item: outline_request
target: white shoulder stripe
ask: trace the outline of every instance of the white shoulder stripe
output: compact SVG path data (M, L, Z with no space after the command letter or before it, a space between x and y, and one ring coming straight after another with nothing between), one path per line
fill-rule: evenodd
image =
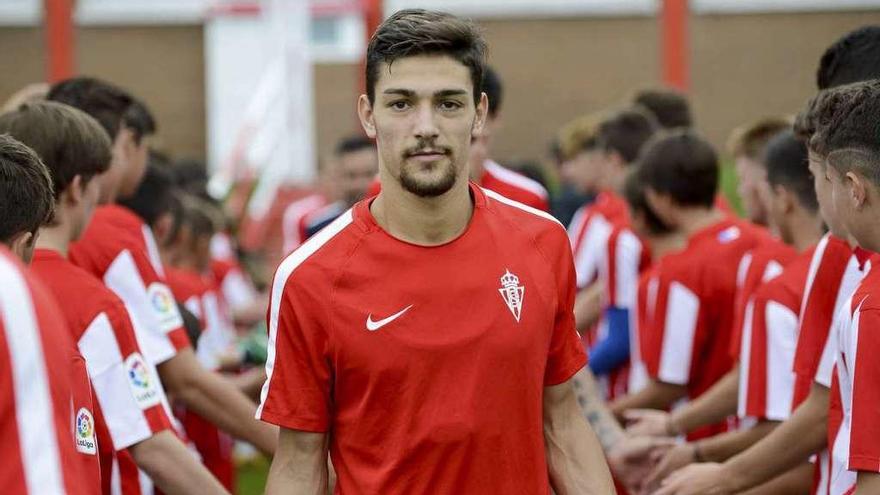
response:
M260 419L263 407L267 398L275 362L276 342L279 312L284 289L289 278L298 267L323 246L353 222L353 211L350 209L308 240L284 260L277 268L271 292L271 302L268 325L269 335L266 369L267 378L261 392L261 402L256 413L256 418Z
M548 192L541 184L534 180L521 174L504 167L492 160L486 160L484 163L484 169L492 175L503 182L519 187L539 196L545 200L548 196Z
M488 189L482 188L482 189L487 196L497 201L520 209L527 212L551 221L564 228L560 222L554 217L548 213L512 200Z
M24 478L28 493L39 494L61 494L65 492L54 417L54 407L51 397L41 334L34 308L29 296L30 291L21 274L8 260L0 259L0 310L9 356L13 387L15 413ZM70 432L62 432L61 438L66 438Z

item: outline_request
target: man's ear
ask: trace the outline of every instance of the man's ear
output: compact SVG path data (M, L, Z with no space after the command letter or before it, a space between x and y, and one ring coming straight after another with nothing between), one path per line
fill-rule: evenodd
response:
M13 236L8 243L8 246L13 253L26 264L29 263L33 251L33 247L36 241L37 234L30 232L21 232Z
M488 114L488 97L485 93L481 93L481 96L476 108L474 123L472 131L472 138L478 138L482 136Z
M849 194L849 198L854 209L859 210L863 208L867 203L868 189L867 179L852 171L848 171L843 178L846 189Z
M369 138L374 139L376 138L376 129L375 125L373 107L366 94L361 94L358 99L357 110L359 119L361 123L362 127Z
M787 214L794 210L798 203L798 199L795 194L779 184L772 186L774 192L772 200L777 203L779 210Z
M81 175L76 175L70 182L67 188L61 193L63 200L71 206L74 207L80 204L83 200L86 185Z

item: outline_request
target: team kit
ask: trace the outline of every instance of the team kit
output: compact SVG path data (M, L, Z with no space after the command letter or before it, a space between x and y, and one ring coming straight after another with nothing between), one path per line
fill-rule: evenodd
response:
M88 76L63 80L38 95L10 99L0 115L0 385L5 448L0 471L0 492L18 494L223 494L236 492L236 443L270 457L267 494L657 494L880 494L880 325L880 58L880 25L845 33L817 60L816 90L792 115L764 116L735 129L728 142L744 216L736 212L720 189L720 153L694 126L686 97L670 89L644 90L624 104L582 117L561 130L555 144L559 178L588 200L563 216L542 184L492 160L491 147L502 106L502 77L486 63L487 45L476 23L450 14L414 9L395 12L380 25L368 44L364 69L366 91L354 102L362 133L342 140L319 170L314 192L288 205L281 220L285 253L262 292L241 260L224 204L208 195L205 182L150 150L157 123L146 103L112 83ZM242 328L265 322L266 355L253 367L237 345Z

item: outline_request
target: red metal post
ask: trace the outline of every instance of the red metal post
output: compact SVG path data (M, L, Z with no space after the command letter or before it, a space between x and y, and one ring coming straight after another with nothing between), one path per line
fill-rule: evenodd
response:
M47 78L50 84L70 77L74 74L74 49L73 6L74 0L44 0L44 23L47 51Z
M690 85L688 19L689 12L688 0L663 0L661 15L662 56L663 82L672 87L686 92Z

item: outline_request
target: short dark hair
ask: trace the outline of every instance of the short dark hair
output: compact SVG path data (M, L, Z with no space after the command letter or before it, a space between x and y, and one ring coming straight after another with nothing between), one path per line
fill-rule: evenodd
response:
M653 234L659 235L671 233L672 229L662 221L650 207L646 199L643 184L639 179L638 174L638 169L631 171L627 176L624 183L623 194L624 198L633 212L641 214L644 219L646 228Z
M216 233L218 226L212 213L213 206L202 199L192 195L185 194L178 196L182 207L181 225L185 225L189 228L194 239L198 237L208 237Z
M349 136L342 139L338 142L335 151L336 156L341 156L349 153L353 153L365 149L375 149L376 147L375 142L371 139L365 136L359 135L354 136Z
M22 143L5 134L0 134L0 242L7 243L20 234L26 232L36 233L49 219L54 209L53 190L52 180L48 170L35 152Z
M107 132L111 139L115 139L121 127L129 124L123 120L134 100L130 94L113 84L91 77L75 77L57 83L51 87L46 99L66 104L82 110L96 119Z
M656 131L658 126L653 116L644 110L635 107L621 110L613 114L599 124L596 139L598 146L606 151L617 152L627 164L636 160L642 147Z
M639 162L639 178L645 186L661 194L667 194L680 206L689 206L712 207L717 192L719 175L718 157L710 143L691 130L681 129L662 133L647 143Z
M177 187L186 192L202 197L208 197L207 186L209 179L206 163L202 160L193 158L182 158L174 161L171 167L172 176Z
M133 131L135 142L139 144L144 137L155 134L157 127L154 116L143 102L134 98L132 103L128 108L123 116L123 122L125 126Z
M851 83L872 79L880 78L880 26L869 24L848 33L829 46L821 57L816 77L818 89L822 90Z
M764 117L749 123L739 126L732 131L727 143L727 152L734 157L744 156L754 160L760 160L763 156L767 142L774 136L783 130L791 128L791 123L789 119L781 116L774 116L770 117Z
M503 85L499 74L492 67L487 65L484 69L482 80L482 92L487 94L488 102L488 114L490 118L495 118L500 111L503 101Z
M647 89L637 92L632 103L642 106L654 115L660 126L664 128L669 129L684 127L690 127L693 125L690 107L686 96L676 91L668 89Z
M21 105L18 109L0 115L0 133L8 134L35 151L50 172L54 186L54 198L57 200L61 193L66 190L75 176L80 175L85 183L109 169L111 158L111 142L109 136L96 120L81 110L60 103L48 101L39 101Z
M796 137L793 131L789 129L778 133L768 141L762 161L767 171L767 180L771 186L779 185L795 194L802 206L815 213L818 209L818 202L815 191L814 182L809 169L807 148L805 143Z
M464 65L470 70L475 105L480 99L485 59L486 43L475 24L447 13L417 9L404 9L393 14L381 24L372 37L368 45L366 57L366 88L368 99L372 104L375 100L375 87L378 80L381 63L391 64L400 58L422 55L448 55Z
M144 177L134 194L128 198L117 200L120 204L135 212L146 224L152 226L165 214L171 212L174 206L175 185L168 164L163 162L159 156L151 153L148 162Z
M880 134L880 78L826 90L813 109L815 131L809 142L810 149L820 155L828 158L827 163L843 173L855 170L876 184L880 184L880 144L877 139Z

